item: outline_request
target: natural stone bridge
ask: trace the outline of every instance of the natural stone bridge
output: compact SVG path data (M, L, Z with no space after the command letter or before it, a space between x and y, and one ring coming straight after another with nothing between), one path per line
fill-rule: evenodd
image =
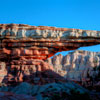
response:
M47 69L53 69L53 68L43 61L49 57L53 56L56 53L62 51L67 51L76 49L80 47L93 45L100 44L100 31L96 31L84 30L76 29L60 28L44 26L37 26L39 27L22 24L0 24L0 55L1 67L4 67L4 65L6 69L10 71L7 72L7 77L13 77L12 76L12 74L15 70L13 69L15 68L19 70L19 72L14 72L17 73L15 76L13 75L14 78L16 76L18 77L14 79L17 81L23 81L22 76L23 78L22 72L22 70L24 74L30 74L30 72L27 72L27 68L28 70L30 65L35 71L43 71ZM33 65L38 66L35 70L33 67L32 67ZM23 68L20 66L24 66ZM28 67L28 68L25 67L29 66ZM25 71L26 68L26 73ZM4 76L6 75L5 73ZM10 78L9 80L11 81ZM10 72L10 76L9 75Z
M6 55L8 60L8 56L9 54L12 59L16 59L18 57L23 58L23 57L27 59L29 58L36 59L47 59L47 58L52 56L56 53L60 51L65 51L72 50L76 49L80 47L87 46L95 45L100 43L100 31L93 31L85 30L75 29L59 28L53 27L41 26L35 27L37 26L32 26L21 24L0 24L0 59L6 59ZM5 54L2 56L3 52Z

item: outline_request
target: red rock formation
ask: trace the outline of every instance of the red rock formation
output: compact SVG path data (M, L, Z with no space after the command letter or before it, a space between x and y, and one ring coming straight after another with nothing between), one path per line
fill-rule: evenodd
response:
M0 24L0 47L1 49L0 56L2 52L3 53L7 55L11 55L9 56L13 59L18 57L28 59L32 58L33 59L45 59L55 54L56 52L61 51L66 51L76 49L82 46L85 46L99 44L100 42L99 37L100 39L100 32L98 31L89 31L77 29L73 29L57 28L53 27L41 26L35 27L37 26L32 26L21 24ZM3 59L5 58L0 58Z
M41 26L35 27L37 26L32 26L21 24L0 24L0 62L6 64L1 66L7 66L5 67L8 71L6 72L8 73L6 77L8 77L7 80L8 81L12 81L12 79L18 82L24 81L23 80L23 76L27 74L28 74L32 73L27 71L32 69L34 73L34 70L39 71L52 70L53 68L43 61L49 57L53 56L56 52L63 51L73 50L78 48L82 46L86 46L98 44L100 43L100 32L98 31L89 31L77 29L56 28L54 27ZM35 68L34 66L35 64Z

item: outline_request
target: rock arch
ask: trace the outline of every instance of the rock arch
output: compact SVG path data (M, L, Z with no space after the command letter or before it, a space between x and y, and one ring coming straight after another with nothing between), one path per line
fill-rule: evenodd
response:
M37 26L39 27L22 24L0 24L0 62L5 62L8 69L9 66L11 70L9 70L10 74L10 76L9 76L9 72L8 75L9 77L12 77L11 73L13 72L14 68L17 68L19 72L17 73L17 77L15 77L15 80L18 81L23 81L22 78L23 77L22 72L27 73L25 74L30 74L30 72L26 71L26 70L30 67L33 71L40 70L38 71L43 71L48 69L52 69L52 67L45 62L42 60L44 60L52 56L56 53L61 51L65 51L74 50L80 47L93 45L100 44L100 31L83 30L77 29L60 28L44 26ZM35 67L33 68L32 66L36 66L36 69ZM28 65L29 67L27 67ZM38 69L37 67L38 65ZM8 80L10 80L9 78ZM24 67L21 67L22 66ZM17 79L18 78L20 79Z

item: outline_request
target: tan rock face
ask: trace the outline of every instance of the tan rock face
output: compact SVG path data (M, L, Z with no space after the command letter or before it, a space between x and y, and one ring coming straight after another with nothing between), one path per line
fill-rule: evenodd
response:
M0 62L2 69L0 70L1 74L0 82L2 83L2 82L8 85L16 85L21 82L26 82L31 83L35 85L37 85L35 84L41 85L45 84L59 81L63 82L67 81L65 79L58 74L55 73L53 67L46 62L42 61L44 60L34 59L24 59L20 60L13 60L5 66L6 62L4 63L5 62ZM6 67L5 69L3 68Z
M6 75L7 75L6 64L5 62L0 62L0 84Z
M92 52L79 50L75 50L77 51L71 52L67 55L65 56L60 55L62 54L58 55L57 55L52 58L48 58L47 61L49 64L53 66L55 72L59 73L62 76L67 77L65 78L69 79L67 78L79 81L83 79L86 79L90 77L97 77L100 72L99 67L100 69L100 52Z
M47 64L47 63L43 61L52 56L56 53L60 51L64 51L73 50L78 48L82 46L86 46L98 44L100 43L100 32L98 31L89 31L77 29L58 28L54 27L41 26L35 27L37 26L32 26L21 24L0 24L0 64L4 63L4 65L7 71L7 76L5 77L6 81L8 81L12 82L13 80L17 82L25 81L23 79L24 76L27 76L36 71L40 71L53 70L52 63L51 66ZM53 58L57 60L55 61L54 59L54 64L56 65L56 63L60 66L56 66L56 68L57 69L61 67L60 64L63 61L59 62L62 58L62 56L60 56L56 58ZM65 65L70 64L71 59L66 62L65 60ZM72 68L76 67L75 66L73 63ZM5 76L6 73L2 70ZM62 72L60 71L58 70L60 74ZM65 70L63 73L65 74L66 72ZM74 57L74 59L73 62L75 59ZM3 79L4 75L2 78Z

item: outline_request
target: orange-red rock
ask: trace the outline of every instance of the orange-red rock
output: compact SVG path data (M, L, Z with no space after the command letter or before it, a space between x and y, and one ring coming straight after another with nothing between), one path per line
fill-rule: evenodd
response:
M4 78L9 80L7 81L14 81L19 82L23 81L23 78L26 74L27 76L29 75L34 73L32 72L40 71L53 70L53 67L48 64L42 60L48 59L47 58L52 56L56 53L60 51L64 51L73 50L83 46L95 45L100 43L100 31L83 30L77 29L58 28L54 27L41 26L35 27L37 26L32 26L21 24L0 24L0 63L2 63L6 64L1 66L7 66L5 67L7 70L7 76ZM10 77L9 75L10 73Z

